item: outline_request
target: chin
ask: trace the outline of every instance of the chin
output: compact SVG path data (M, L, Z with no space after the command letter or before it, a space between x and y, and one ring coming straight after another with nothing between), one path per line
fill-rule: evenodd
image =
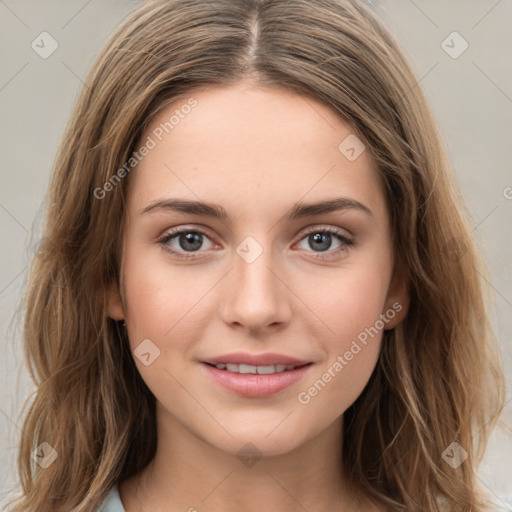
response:
M205 441L219 450L228 454L236 456L243 462L246 458L251 460L251 458L258 459L262 457L273 457L287 454L298 448L305 440L296 429L292 432L285 430L279 433L277 428L274 432L271 431L275 426L264 431L257 429L245 429L241 432L227 429L234 437L223 436L222 439L205 439Z

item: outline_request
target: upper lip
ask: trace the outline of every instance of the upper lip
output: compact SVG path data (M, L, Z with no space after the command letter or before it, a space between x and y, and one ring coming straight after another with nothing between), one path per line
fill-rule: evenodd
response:
M239 352L241 353L231 353L208 359L202 362L215 365L220 363L243 364L257 366L268 366L281 364L298 366L310 363L311 361L303 360L285 355L274 353L252 354Z

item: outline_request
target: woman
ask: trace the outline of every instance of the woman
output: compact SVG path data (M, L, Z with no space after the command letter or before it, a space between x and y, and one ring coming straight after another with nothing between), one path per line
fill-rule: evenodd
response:
M335 0L222 1L159 0L143 4L117 30L93 66L62 142L51 183L45 236L33 264L26 301L25 344L38 389L24 424L18 465L24 492L13 511L235 510L345 510L486 511L487 501L475 472L503 404L504 384L498 350L489 325L480 275L485 272L463 214L464 205L427 101L404 55L380 22L358 2Z

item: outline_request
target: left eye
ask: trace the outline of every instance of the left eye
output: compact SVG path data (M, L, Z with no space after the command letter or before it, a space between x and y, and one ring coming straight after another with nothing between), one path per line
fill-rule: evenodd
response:
M352 245L353 241L348 238L338 231L337 230L324 228L311 231L302 238L300 242L306 241L309 246L314 248L316 252L325 252L329 250L333 242L333 238L338 240L339 245L333 249L337 249ZM337 252L335 250L331 252ZM305 249L308 250L307 246Z

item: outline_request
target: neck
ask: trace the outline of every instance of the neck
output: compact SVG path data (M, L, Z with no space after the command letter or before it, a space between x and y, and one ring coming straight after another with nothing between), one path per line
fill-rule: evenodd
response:
M139 473L119 486L121 498L127 512L144 511L164 512L183 510L191 512L221 510L228 512L243 510L247 512L294 512L301 509L310 512L332 511L335 503L336 509L350 512L361 509L355 492L346 485L342 467L342 416L332 423L328 428L290 452L271 456L263 456L253 444L238 443L231 453L221 450L199 438L159 407L157 411L158 434L158 445L156 455L150 464Z

